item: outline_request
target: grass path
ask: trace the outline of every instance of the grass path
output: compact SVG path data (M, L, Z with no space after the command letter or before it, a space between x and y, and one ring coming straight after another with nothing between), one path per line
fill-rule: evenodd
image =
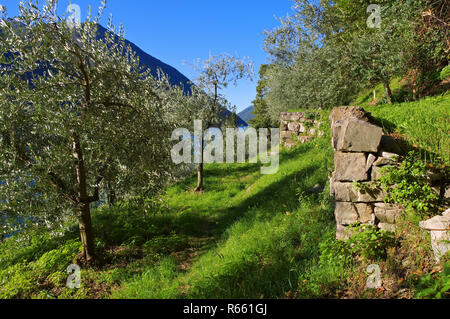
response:
M195 179L191 178L170 188L166 194L174 224L178 225L179 234L190 236L189 249L164 257L158 265L122 284L120 289L113 293L113 297L126 298L282 298L290 291L297 289L299 270L318 256L317 244L321 237L334 229L332 210L326 196L310 194L306 191L316 184L326 185L327 177L325 159L331 156L329 141L325 136L290 150L283 150L280 154L280 167L278 173L273 175L260 175L259 164L213 164L206 167L205 193L200 194L191 192L195 185Z

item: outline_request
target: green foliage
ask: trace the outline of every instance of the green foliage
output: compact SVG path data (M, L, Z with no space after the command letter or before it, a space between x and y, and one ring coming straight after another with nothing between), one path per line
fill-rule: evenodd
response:
M99 9L99 15L93 18L89 14L87 21L73 29L66 23L63 17L55 16L58 1L46 1L42 10L28 2L20 2L19 15L13 19L2 19L0 37L0 52L5 53L0 56L1 71L0 82L0 168L0 210L5 211L9 217L34 217L40 224L57 225L67 217L73 215L80 202L96 202L100 188L114 190L122 197L139 194L154 194L166 185L174 173L173 163L170 158L170 133L177 123L170 114L170 105L162 92L166 93L167 87L163 74L156 80L149 69L144 69L135 53L125 42L123 29L117 30L110 19L105 37L98 37L98 24L104 4Z
M350 226L347 230L351 236L348 240L337 240L333 236L321 242L319 246L321 252L319 264L323 266L345 267L350 265L355 261L354 257L360 257L365 260L374 261L378 261L386 258L387 249L394 246L396 243L394 235L389 232L377 229L376 227L369 225L364 225L356 224Z
M447 262L444 266L444 270L437 274L429 274L425 276L420 278L417 285L417 290L414 298L435 299L450 299L450 263Z
M349 228L349 232L353 235L347 242L351 248L351 252L363 258L363 259L376 261L386 258L387 248L395 246L396 242L394 235L390 232L378 229L371 225L355 225Z
M306 206L307 193L299 208L298 193L305 191L318 183L325 184L328 172L323 168L324 157L333 156L327 137L322 137L293 149L281 151L279 173L272 175L259 175L259 165L243 164L205 165L205 171L210 176L206 180L207 191L201 195L188 191L196 181L195 176L168 189L167 194L172 211L179 211L176 215L171 217L179 228L176 234L152 237L144 247L149 254L158 251L164 254L181 249L188 241L189 249L203 247L195 258L181 261L180 267L163 265L150 267L144 276L123 282L122 288L113 297L129 298L212 298L273 297L282 296L287 290L296 290L299 274L311 266L310 262L317 264L319 255L318 244L323 236L333 231L334 225L331 202L325 192L321 195L309 194L318 201L311 200ZM182 233L192 233L197 237L214 236L205 247L201 245L202 240L183 237ZM302 154L302 161L298 161L298 154ZM284 199L282 206L279 202L280 197Z
M445 80L450 77L450 65L449 65L442 69L442 70L440 74L440 78L441 80Z
M381 8L381 28L368 28L366 21L369 16L367 10L371 2L367 0L349 1L345 0L325 1L296 0L293 9L293 13L285 18L280 19L280 26L265 33L265 49L272 58L271 64L266 67L265 92L268 113L273 121L277 120L280 112L299 107L310 108L324 108L349 104L361 89L381 84L378 96L386 103L400 102L413 98L412 91L404 90L394 91L390 82L395 77L402 78L413 73L413 83L418 94L436 83L436 73L447 60L448 52L447 34L445 20L445 0L429 1L406 0L401 2L390 0L377 1ZM425 17L422 12L429 12L432 18ZM383 97L382 90L387 92Z
M257 93L256 98L252 102L254 109L252 113L255 117L249 121L249 124L256 129L265 128L278 127L280 121L272 121L268 113L268 107L266 97L268 89L267 84L267 78L266 74L268 65L263 65L260 67L259 74L260 78L256 89Z
M35 289L35 280L32 275L27 266L23 264L18 263L5 269L0 269L0 299L23 298L28 297L31 292Z
M448 165L450 165L450 141L447 134L450 130L449 112L450 98L450 93L443 96L431 97L415 102L390 105L382 105L366 108L381 124L386 131L392 133L397 133L404 136L408 143L416 146L421 153L423 158L428 162L439 161L439 157Z
M61 247L50 251L42 255L33 265L33 269L39 277L45 278L50 274L59 271L65 271L69 265L74 263L75 258L81 251L81 244L79 240L71 240L66 243Z
M93 215L94 231L99 240L105 243L109 246L125 244L142 245L156 235L170 233L171 224L166 217L159 215L155 215L151 212L146 211L142 208L140 209L128 201L122 201L117 206L110 208L102 208L97 210Z
M322 241L319 245L320 253L320 257L319 264L323 267L329 266L334 267L341 267L348 266L352 261L352 251L350 246L348 242L341 240L336 240L334 232L329 237Z
M427 212L435 205L439 197L432 189L428 180L426 177L428 165L424 162L416 152L412 151L399 163L393 166L387 166L381 169L382 175L378 181L382 188L386 190L385 202L402 204L406 207L422 213Z
M177 289L170 284L177 276L176 261L172 258L163 258L159 264L159 265L135 277L124 285L123 289L115 292L114 291L113 298L121 298L144 299L149 289L154 290L153 298L162 299L170 298L175 294Z
M170 253L180 251L184 249L189 246L188 242L186 237L178 235L173 232L168 236L159 236L155 237L143 244L143 248L147 253L170 254Z

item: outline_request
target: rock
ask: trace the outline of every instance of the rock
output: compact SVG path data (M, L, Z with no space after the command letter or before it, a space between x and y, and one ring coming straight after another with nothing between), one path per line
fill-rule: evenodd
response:
M298 121L300 119L305 117L305 113L301 112L291 112L293 113L288 113L287 117L286 115L286 120L291 121Z
M389 164L393 162L393 159L386 157L378 157L376 161L373 164L373 166L383 166Z
M369 190L355 190L352 183L334 182L333 186L334 188L334 196L337 201L356 202L366 202L366 203L383 201L385 194L381 189L369 189L373 186L368 183L362 183L368 186Z
M303 124L299 124L299 127L298 132L301 133L305 133L306 131L306 129L304 125Z
M377 166L373 166L372 169L371 176L371 180L374 181L378 180L382 175L381 171L381 167Z
M368 179L368 175L365 169L366 165L366 157L364 153L351 153L335 152L334 158L335 168L335 173L334 177L336 181L365 181Z
M296 122L290 122L288 125L288 130L292 132L297 133L300 131L300 123Z
M399 157L399 155L394 153L386 152L381 152L381 155L382 157L394 160L397 160Z
M442 215L443 216L447 218L450 218L450 208L446 210Z
M281 139L288 139L292 138L293 133L289 131L281 131Z
M330 190L330 196L333 197L335 196L335 189L334 184L335 186L334 177L333 179L334 172L331 178L329 178Z
M312 128L307 132L311 135L315 135L316 131L314 128Z
M419 223L420 227L426 230L430 233L431 244L434 255L436 262L439 262L442 256L446 254L450 249L450 211L449 209L441 216L435 216L430 219L423 221Z
M290 148L294 147L298 144L294 141L292 140L288 140L284 142L285 147Z
M401 205L397 204L379 203L375 204L374 212L376 219L383 223L395 224L403 213L405 208Z
M373 208L370 204L362 203L340 202L336 202L335 212L335 216L337 224L344 225L349 225L357 222L373 224L375 219L373 212Z
M381 146L381 150L387 152L398 154L402 154L402 150L400 146L396 140L391 136L387 135L383 135L380 142Z
M342 134L342 129L344 125L344 121L342 120L338 121L337 121L331 126L332 134L332 146L335 150L337 149L337 145L339 138Z
M377 157L372 154L369 154L367 158L366 165L365 170L366 168L366 172L368 172L377 158Z
M395 226L394 224L386 223L379 223L378 226L379 229L392 232L395 232Z
M431 218L425 221L422 221L419 223L420 227L430 231L437 230L443 231L448 230L450 230L450 217L438 215Z
M351 236L351 232L349 228L345 226L341 225L338 224L336 230L336 239L341 240L346 240L350 238Z
M336 122L340 120L344 120L352 118L357 118L355 119L363 120L369 122L373 122L373 119L370 114L363 109L363 108L355 106L343 106L341 107L335 107L330 114L330 124L332 125Z
M310 136L298 136L299 142L302 143L302 144L307 142L311 140L312 139L314 138Z
M334 146L337 151L360 152L378 152L382 135L383 133L382 128L364 121L352 118L341 123L336 123L333 133L333 138Z
M288 129L288 121L286 121L282 120L281 123L281 131L287 131Z
M450 200L450 185L448 185L445 190L444 194L444 198L447 200Z

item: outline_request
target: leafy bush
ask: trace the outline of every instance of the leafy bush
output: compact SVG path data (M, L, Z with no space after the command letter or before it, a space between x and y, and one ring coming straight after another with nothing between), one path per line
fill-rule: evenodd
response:
M450 298L450 262L447 262L444 267L444 271L438 274L429 274L424 277L420 278L418 283L417 290L415 296L417 298L435 299Z
M450 65L449 65L445 67L444 67L441 72L440 75L440 79L443 80L444 80L450 77Z
M378 229L371 225L352 225L349 230L352 234L352 237L347 242L352 253L361 257L367 260L378 260L386 258L387 248L395 246L396 242L394 235L390 232Z
M38 277L45 277L54 272L59 271L64 271L69 265L73 263L75 258L77 254L81 252L81 244L79 240L71 240L61 247L57 249L52 250L46 253L38 260L34 263L33 268L37 273Z
M35 289L36 285L35 281L30 270L26 265L22 264L17 264L0 271L0 299L24 298L28 297L31 292Z
M345 266L351 262L351 248L347 241L339 240L336 239L333 232L329 237L323 240L319 245L320 254L319 263L322 266Z
M420 159L418 154L413 151L406 156L404 160L393 166L387 166L381 169L382 175L378 181L382 188L386 190L387 195L384 202L389 202L401 204L408 208L413 209L419 212L426 212L438 201L439 197L432 189L427 178L428 165Z

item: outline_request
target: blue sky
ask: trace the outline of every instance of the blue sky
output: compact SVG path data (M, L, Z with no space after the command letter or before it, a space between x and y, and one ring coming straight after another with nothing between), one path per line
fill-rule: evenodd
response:
M193 78L197 75L192 68L183 62L192 63L196 58L207 59L210 53L215 54L226 52L242 57L247 56L255 62L255 78L253 82L240 81L237 87L231 86L222 92L232 104L236 106L238 112L249 106L256 95L257 73L260 65L267 62L267 56L263 49L264 30L269 30L279 25L275 17L283 17L291 11L292 0L174 0L170 1L144 0L108 0L106 10L103 16L102 25L106 24L107 17L112 13L114 25L124 24L127 39L133 42L146 52L177 69L189 78ZM72 0L71 3L80 5L81 11L81 21L85 20L90 5L95 14L101 0ZM7 0L0 0L0 4L7 7L9 16L15 16L18 12L17 8L19 1ZM60 0L58 10L61 14L69 4L69 0ZM45 2L39 1L40 6Z

